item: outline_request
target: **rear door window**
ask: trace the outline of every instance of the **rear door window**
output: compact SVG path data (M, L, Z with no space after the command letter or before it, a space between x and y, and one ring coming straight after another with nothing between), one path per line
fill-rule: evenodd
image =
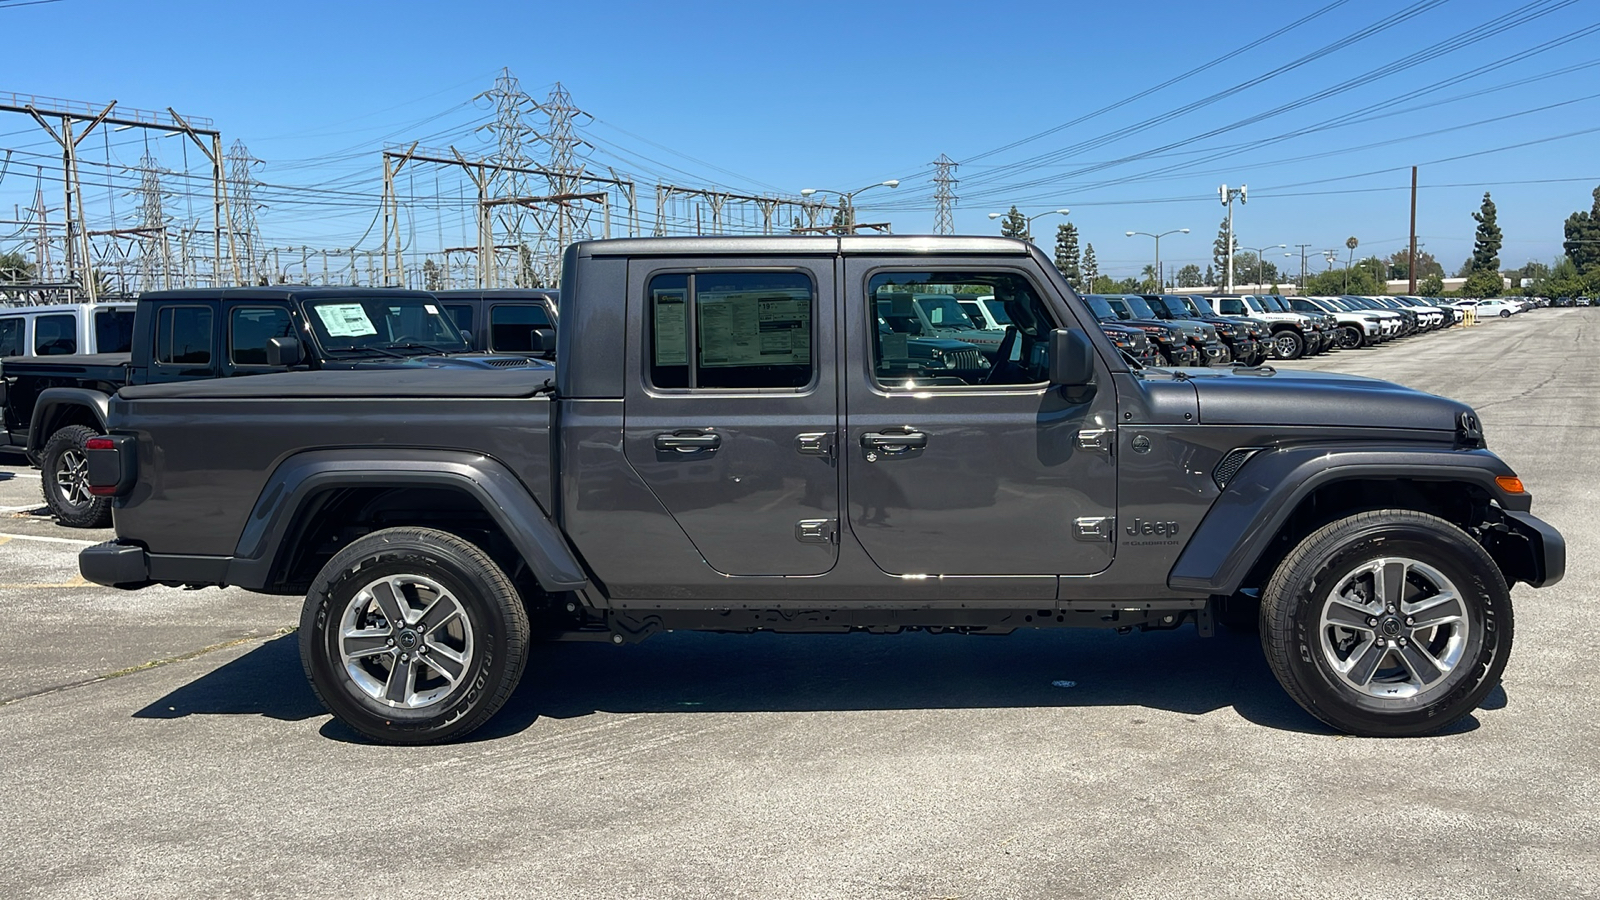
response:
M522 305L498 304L490 309L489 317L490 329L490 350L501 352L529 352L533 350L532 332L536 330L548 330L552 327L548 315L542 306L531 304Z
M25 354L25 330L26 320L20 316L0 318L0 357L11 356L21 356Z
M125 353L131 350L134 315L133 310L109 309L96 310L94 317L95 339L95 353Z
M213 317L211 308L194 306L167 306L158 311L156 363L168 365L209 365L212 357L213 335Z
M814 371L812 347L816 290L809 274L794 272L704 272L691 275L666 273L650 279L647 296L651 329L650 350L650 383L659 388L739 389L744 388L802 388L812 384Z
M35 333L34 346L36 355L64 355L77 353L77 317L70 314L39 315L35 321Z
M267 366L267 341L275 337L288 337L293 335L293 326L287 310L281 307L239 307L231 310L229 327L229 343L232 363L237 366Z

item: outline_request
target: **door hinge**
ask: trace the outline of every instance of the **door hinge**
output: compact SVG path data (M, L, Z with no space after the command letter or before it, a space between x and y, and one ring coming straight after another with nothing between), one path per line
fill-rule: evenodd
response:
M1115 517L1079 517L1074 520L1074 528L1073 533L1076 540L1088 542L1096 542L1110 540L1114 532L1115 526Z
M837 519L808 519L798 521L795 531L797 540L806 543L816 543L831 544L837 541Z
M834 454L834 434L830 432L817 432L815 433L803 433L797 436L796 441L797 452L803 455L811 455L831 458Z
M1114 438L1113 430L1108 428L1080 430L1077 434L1076 439L1077 448L1081 450L1110 452L1113 446Z

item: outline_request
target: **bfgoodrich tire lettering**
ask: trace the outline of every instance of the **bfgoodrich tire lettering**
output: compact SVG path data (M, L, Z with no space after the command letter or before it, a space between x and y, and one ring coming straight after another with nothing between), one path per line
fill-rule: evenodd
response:
M419 528L393 528L362 536L329 561L310 588L301 617L300 646L303 667L316 695L336 717L363 735L385 743L407 744L430 743L461 737L486 722L507 701L525 666L530 630L525 608L509 577L478 547L448 532Z
M1307 537L1280 565L1262 594L1261 637L1267 660L1286 691L1306 710L1336 729L1364 736L1422 735L1445 728L1473 711L1499 681L1511 650L1513 622L1508 586L1494 561L1469 535L1442 519L1412 510L1385 510L1360 514L1336 521Z

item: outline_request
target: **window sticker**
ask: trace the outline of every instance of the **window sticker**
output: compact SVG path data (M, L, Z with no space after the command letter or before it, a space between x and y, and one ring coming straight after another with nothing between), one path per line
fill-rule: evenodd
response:
M700 365L704 367L767 365L804 365L810 362L811 295L808 288L748 291L702 291L697 294L700 353Z
M430 315L437 315L438 311L437 307L431 304L424 304L424 308L426 312Z
M687 342L686 289L656 289L653 293L655 352L655 365L686 365L688 361L687 352Z
M368 317L364 307L358 303L336 304L320 305L315 308L330 337L352 337L373 336L378 333Z

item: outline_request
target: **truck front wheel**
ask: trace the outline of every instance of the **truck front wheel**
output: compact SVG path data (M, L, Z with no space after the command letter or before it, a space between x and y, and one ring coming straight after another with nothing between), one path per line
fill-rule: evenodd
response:
M1407 736L1437 732L1469 714L1498 683L1511 649L1513 624L1509 590L1500 570L1478 542L1447 521L1413 510L1384 510L1358 514L1334 522L1309 536L1281 563L1262 594L1261 635L1266 658L1283 687L1306 711L1339 730L1363 736Z
M46 504L57 521L64 526L80 528L104 528L111 524L110 498L89 494L86 441L99 434L95 429L82 425L70 425L57 430L47 441L40 456L42 491Z
M1284 329L1272 334L1271 346L1272 354L1276 359L1292 360L1299 359L1304 354L1306 347L1306 342L1299 332L1289 329Z
M391 744L423 744L458 738L480 726L502 707L523 674L529 640L529 622L521 598L505 572L475 545L447 532L423 528L392 528L365 535L335 555L314 580L302 611L300 634L301 662L317 696L336 717L368 738Z

